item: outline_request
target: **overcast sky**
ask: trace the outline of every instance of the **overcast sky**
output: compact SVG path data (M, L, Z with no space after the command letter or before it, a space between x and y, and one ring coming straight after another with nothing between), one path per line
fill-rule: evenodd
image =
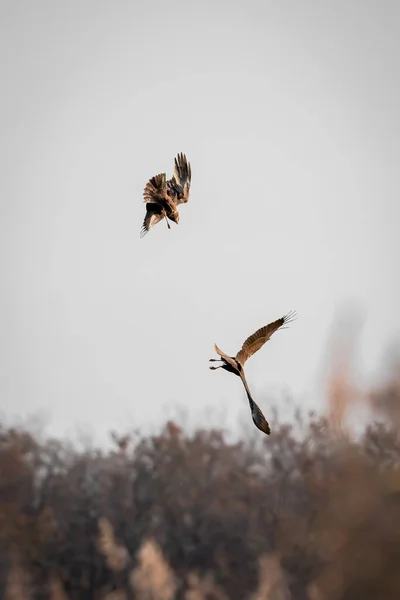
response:
M89 426L100 438L111 428L156 426L178 406L185 406L193 423L205 420L237 428L239 418L247 419L245 394L238 379L225 372L208 370L214 342L232 355L252 331L295 308L300 316L287 330L280 332L246 365L248 382L267 417L271 395L290 392L306 406L324 410L323 397L316 393L336 312L348 303L362 314L363 327L359 342L361 371L368 377L376 377L387 346L399 336L398 306L400 118L400 4L395 1L339 1L153 2L118 0L4 1L0 3L1 93L0 102L2 171L0 181L1 307L0 388L2 413L23 418L40 410L47 413L52 431L69 434L79 424ZM184 151L192 165L191 199L180 211L180 225L159 223L141 240L139 236L145 212L142 194L147 179L158 172L172 173L174 155Z

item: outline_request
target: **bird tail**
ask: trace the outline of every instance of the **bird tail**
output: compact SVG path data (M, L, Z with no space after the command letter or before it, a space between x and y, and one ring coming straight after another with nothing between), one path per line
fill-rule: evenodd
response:
M154 176L149 180L144 189L143 195L145 203L152 202L157 202L162 195L166 189L166 173L162 173Z

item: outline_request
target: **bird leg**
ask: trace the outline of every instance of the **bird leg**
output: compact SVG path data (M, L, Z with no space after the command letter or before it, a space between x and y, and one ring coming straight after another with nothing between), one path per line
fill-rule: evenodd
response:
M212 370L215 370L222 367L224 365L222 364L218 366L212 366L208 367ZM211 362L224 362L220 359L216 359L213 358L208 360Z
M167 217L165 217L165 218L167 225L168 229L170 229L170 227L169 223L167 219Z

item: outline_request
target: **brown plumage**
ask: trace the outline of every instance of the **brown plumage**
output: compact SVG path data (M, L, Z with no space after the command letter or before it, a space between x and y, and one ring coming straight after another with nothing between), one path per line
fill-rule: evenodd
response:
M270 427L261 410L252 398L244 373L244 363L267 342L273 334L276 331L294 320L296 316L296 312L291 312L283 317L259 329L245 340L241 348L235 357L231 357L222 352L215 343L214 345L215 351L220 355L221 359L210 359L210 362L220 362L224 363L216 367L210 365L210 369L214 370L221 368L235 374L240 377L244 386L249 402L253 421L257 428L269 435L270 433Z
M184 154L179 153L175 159L175 165L173 175L171 179L167 181L165 173L155 175L146 184L143 194L146 205L146 213L141 231L141 238L150 230L150 228L165 218L169 230L170 228L168 219L178 224L179 222L179 213L177 207L180 204L188 202L191 182L191 167Z

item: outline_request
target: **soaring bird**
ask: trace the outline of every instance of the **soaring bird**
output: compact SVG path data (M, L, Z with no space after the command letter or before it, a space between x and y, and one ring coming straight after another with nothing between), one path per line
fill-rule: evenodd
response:
M180 204L188 202L191 182L191 168L190 164L187 160L185 154L179 153L174 160L175 164L172 178L167 181L165 173L158 174L152 177L145 186L143 194L146 205L146 213L142 227L140 237L143 237L150 229L153 226L165 218L169 230L170 228L168 219L178 224L179 220L179 213L177 207Z
M274 332L291 322L296 318L296 313L292 311L286 315L267 325L259 329L245 340L241 348L235 357L230 357L220 350L216 344L214 344L215 351L220 355L221 359L210 359L210 362L223 362L218 366L210 366L210 369L214 370L222 368L240 377L243 383L249 402L253 421L257 428L269 435L270 433L270 427L261 410L252 397L244 373L244 363L267 342Z

